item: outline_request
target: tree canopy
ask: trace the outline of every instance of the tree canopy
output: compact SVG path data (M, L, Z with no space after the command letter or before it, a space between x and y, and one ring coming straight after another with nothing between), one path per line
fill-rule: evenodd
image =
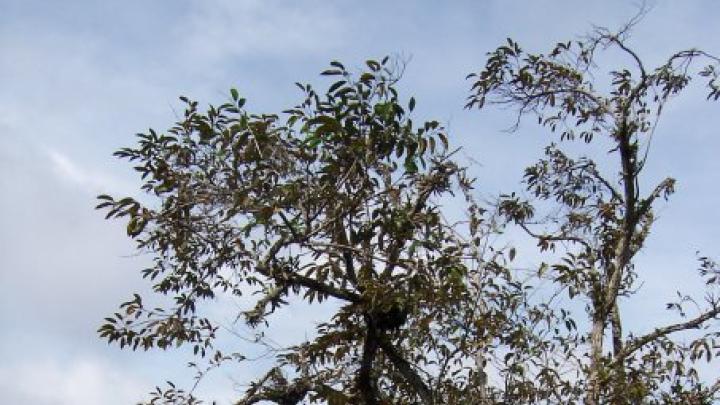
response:
M645 272L633 262L654 224L653 206L674 192L672 177L646 188L642 175L661 108L699 75L707 80L709 100L720 99L716 57L699 50L680 51L655 68L648 67L626 41L630 24L616 33L599 28L581 40L557 44L548 54L527 53L512 39L489 54L486 65L470 78L469 110L500 104L517 108L518 123L529 114L558 138L547 146L543 157L523 173L526 192L500 195L495 202L481 202L473 179L439 121L413 122L414 98L403 99L395 88L405 65L394 59L368 60L360 73L334 60L322 74L334 79L322 92L300 83L301 102L280 114L251 113L237 90L232 89L227 103L201 111L196 102L184 97L184 116L168 131L138 134L137 144L115 153L136 165L147 200L98 196L108 218L126 218L128 234L154 261L143 273L156 295L170 300L157 308L136 294L99 328L100 337L134 350L186 346L209 368L252 361L245 352L229 353L216 343L223 330L203 309L223 297L242 297L251 304L237 313L237 321L256 329L273 322L273 313L298 302L330 304L333 316L316 326L316 334L289 347L273 347L276 362L238 395L237 404L272 403L384 404L605 403L709 404L719 396L720 382L700 380L693 364L701 359L712 361L719 346L720 268L710 257L700 257L700 276L706 278L708 291L702 303L685 297L667 306L680 318L644 334L623 323L622 309L633 297ZM533 239L545 259L531 274L513 267L517 248L496 242L500 233L518 231ZM609 71L610 89L595 84L604 71L596 64L598 54L612 47L627 56L628 66ZM149 404L201 403L192 390L169 386L150 393ZM577 139L587 144L580 156L571 156L562 146ZM609 153L616 158L617 167L604 167L592 157ZM685 341L673 339L674 332L701 329Z

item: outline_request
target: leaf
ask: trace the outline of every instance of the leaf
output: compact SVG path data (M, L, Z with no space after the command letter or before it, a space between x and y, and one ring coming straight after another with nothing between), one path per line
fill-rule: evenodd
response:
M360 77L360 81L363 82L369 82L374 80L376 76L371 73L363 73Z
M307 138L306 139L306 145L310 148L314 148L316 147L320 144L321 140L318 136L314 136L314 135Z
M440 139L443 145L444 149L446 149L449 147L449 143L447 137L447 136L442 133L438 133L437 135Z
M340 81L338 81L332 84L328 90L328 93L332 93L338 89L342 86L347 83L346 81L342 80Z
M230 92L233 100L236 101L239 99L239 93L237 89L231 87Z
M127 228L127 234L131 237L135 237L139 235L144 229L147 223L144 219L138 216L134 216L128 223Z
M335 128L341 128L340 124L338 120L332 117L328 116L318 116L309 121L310 125L319 124L326 125Z
M330 69L322 72L321 75L331 76L338 75L342 75L343 73L343 71L335 69Z
M368 60L367 59L366 64L372 71L376 71L380 70L381 66L377 61L373 60Z
M414 97L411 97L409 101L408 107L409 111L413 111L415 107L416 102L415 101Z
M258 211L256 215L256 219L261 223L267 223L272 216L275 211L273 207L271 206L266 206L264 207L263 207Z
M408 160L407 158L404 163L404 167L407 173L412 174L416 173L418 171L418 167L414 159L410 158L410 156L408 156Z
M322 125L316 129L315 133L315 137L319 140L323 139L323 135L330 133L336 132L337 128L337 127L332 125L326 124Z

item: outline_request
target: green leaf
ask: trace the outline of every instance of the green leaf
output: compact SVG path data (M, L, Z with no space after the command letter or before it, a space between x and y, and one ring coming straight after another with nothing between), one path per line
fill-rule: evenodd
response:
M317 116L309 121L310 125L318 124L327 125L333 127L340 127L340 124L338 120L332 117L328 116Z
M128 222L127 229L127 234L131 237L135 237L141 233L145 227L147 222L142 218L140 217L134 217Z
M410 158L406 159L404 163L404 167L407 173L412 174L417 173L418 169L418 167L414 159Z
M321 75L331 76L338 75L342 75L343 73L343 71L335 69L330 69L322 72Z
M236 101L239 99L239 93L237 89L231 87L230 92L233 100Z
M342 86L347 83L346 81L342 80L340 81L338 81L332 84L328 90L328 93L332 93L338 89Z
M317 147L320 143L321 141L320 137L316 136L317 135L313 135L306 138L305 142L308 147L313 148Z
M375 75L371 73L366 73L368 72L364 73L360 76L360 81L363 82L369 82L374 80L375 79Z

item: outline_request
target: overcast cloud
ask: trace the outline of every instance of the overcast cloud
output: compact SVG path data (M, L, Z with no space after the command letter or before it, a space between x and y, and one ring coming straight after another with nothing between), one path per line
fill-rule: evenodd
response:
M101 342L94 333L101 320L133 292L147 289L138 272L147 258L136 255L121 223L107 222L93 208L97 193L137 194L137 181L126 165L110 157L113 150L133 142L132 134L151 128L164 129L172 124L179 94L205 102L224 103L229 88L236 87L248 98L250 111L278 112L299 100L294 81L322 83L317 73L335 58L357 67L366 59L395 53L411 60L400 88L418 99L418 115L446 123L456 143L481 164L476 171L481 188L489 194L515 187L523 169L549 140L540 129L526 124L517 135L499 132L511 123L508 112L469 112L462 109L469 85L463 77L482 66L484 55L509 37L538 52L590 30L593 24L616 28L638 10L634 1L370 1L358 2L209 0L205 1L64 1L0 0L0 307L0 403L23 405L131 404L168 377L189 378L181 367L188 359L183 352L140 354L122 352ZM694 275L696 250L718 257L720 213L719 105L705 102L701 92L693 90L672 104L660 124L648 170L650 180L672 175L678 179L678 193L660 213L660 220L639 263L649 268L641 303L631 309L629 319L642 327L664 318L663 305L683 282ZM718 55L720 2L710 0L681 2L659 1L634 33L632 44L649 62L658 62L676 50L697 46ZM311 318L322 313L296 309L282 313L278 337L312 332ZM227 404L233 396L230 378L241 381L260 372L248 369L211 379L202 392Z

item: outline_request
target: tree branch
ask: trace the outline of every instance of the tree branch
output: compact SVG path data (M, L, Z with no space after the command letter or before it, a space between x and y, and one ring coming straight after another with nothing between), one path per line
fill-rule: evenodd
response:
M357 387L364 402L364 405L374 405L378 404L377 388L372 376L373 363L378 349L377 331L371 318L366 315L365 317L367 329L363 344L363 351L358 374Z
M378 336L378 342L380 347L391 362L405 379L407 383L411 386L420 397L425 405L431 405L435 402L431 391L422 379L413 369L409 362L400 355L385 336Z
M256 267L255 270L259 273L274 280L280 285L295 285L303 287L331 296L335 298L354 303L360 303L361 297L356 293L322 283L306 276L291 272L271 264L282 247L286 246L290 242L282 238L279 239L269 248L264 257Z
M252 405L264 401L270 401L280 405L296 405L301 403L311 389L309 381L305 378L298 378L290 385L277 367L271 370L247 391L244 398L235 403L235 405ZM272 381L272 386L265 386L268 380Z
M704 313L689 321L675 324L656 329L652 332L641 337L634 339L626 344L622 352L616 357L615 361L618 362L623 360L647 344L659 338L675 332L697 328L707 321L717 317L720 313L720 306L716 306L711 310Z
M581 238L568 235L541 235L536 233L529 228L526 224L522 222L518 222L518 225L530 236L539 240L544 241L560 241L576 243L583 245L586 249L592 249L588 242Z
M666 178L659 184L656 187L650 195L641 202L637 210L637 214L638 218L642 218L650 209L653 203L663 192L667 193L673 188L675 181L673 178Z

